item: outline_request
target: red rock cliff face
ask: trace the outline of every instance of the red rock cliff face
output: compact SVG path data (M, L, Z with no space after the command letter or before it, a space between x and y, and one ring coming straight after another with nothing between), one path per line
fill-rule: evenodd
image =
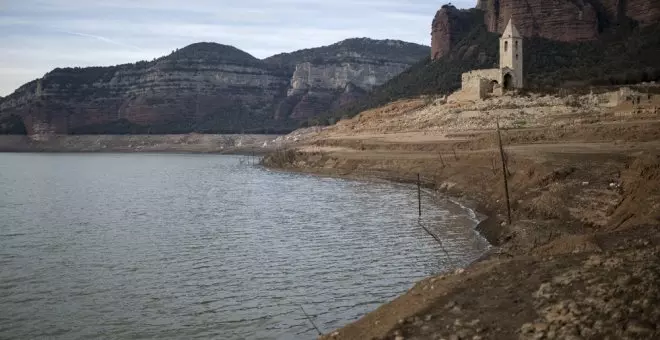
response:
M432 58L437 59L449 52L451 45L451 36L452 38L451 27L448 15L447 10L444 8L437 12L432 24L432 40L431 44L432 52Z
M660 20L660 1L655 0L506 0L479 0L477 7L485 11L485 22L491 32L501 33L512 16L520 32L526 37L538 36L550 39L569 42L594 40L600 35L599 27L606 24L616 24L628 18L636 21L643 25L654 23ZM599 17L606 18L608 22L599 22Z
M536 36L561 41L587 41L596 39L599 34L598 14L594 6L587 1L581 0L482 0L478 6L485 8L485 22L491 32L502 33L512 16L517 27L522 35L528 37Z
M636 21L643 25L654 23L660 20L660 1L656 0L600 0L604 9L607 13L608 19L612 22L619 22L627 17Z
M432 24L432 34L431 51L433 59L437 59L447 54L460 39L462 33L469 29L469 25L466 25L465 13L449 5L445 5L437 12Z
M570 42L588 41L597 39L601 32L602 28L619 23L627 19L635 20L643 26L649 24L656 23L660 18L660 0L478 0L476 7L484 12L484 20L490 32L502 33L510 19L513 18L518 29L526 37L541 37L554 40ZM437 12L432 25L432 58L437 59L446 54L452 49L456 42L456 37L466 25L460 21L466 18L456 15L461 12L450 6L445 6Z
M538 36L550 39L564 41L585 41L597 39L599 32L598 11L586 0L479 0L476 7L484 12L484 21L490 31L500 33L504 30L509 19L513 17L520 32L526 37ZM458 40L459 35L472 27L463 21L470 18L462 11L458 10L452 6L444 6L436 14L432 24L432 58L437 59L448 53Z

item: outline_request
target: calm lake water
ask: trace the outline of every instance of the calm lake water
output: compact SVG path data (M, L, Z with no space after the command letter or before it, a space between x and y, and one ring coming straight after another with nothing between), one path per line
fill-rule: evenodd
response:
M313 339L317 334L300 309L301 305L323 332L345 325L409 289L419 279L476 259L488 245L473 230L475 222L468 211L448 201L434 204L425 196L425 221L444 241L443 248L417 224L417 192L409 186L370 183L275 172L241 163L241 157L202 155L116 154L0 154L0 339Z

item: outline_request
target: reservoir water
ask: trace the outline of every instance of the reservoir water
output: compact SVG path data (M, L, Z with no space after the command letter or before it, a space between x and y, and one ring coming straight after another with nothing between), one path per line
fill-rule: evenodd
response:
M158 154L0 154L0 339L314 339L316 332L301 310L301 305L323 332L345 325L408 290L417 280L475 260L488 246L474 231L475 222L471 212L447 200L437 203L424 196L424 221L443 241L442 247L417 224L417 192L410 186L352 181L270 171L241 161L239 156Z

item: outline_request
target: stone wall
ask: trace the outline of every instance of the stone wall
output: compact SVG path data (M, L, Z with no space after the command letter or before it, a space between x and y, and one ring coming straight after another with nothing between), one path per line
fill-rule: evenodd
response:
M500 69L482 69L480 70L475 70L468 72L462 74L462 86L463 90L471 88L476 84L478 84L478 79L487 79L491 81L494 80L501 84L501 77L502 77Z
M493 81L497 81L501 85L501 73L500 69L484 69L480 70L475 70L468 72L462 74L462 86L461 90L451 95L447 100L451 102L464 101L473 101L483 99L493 92Z

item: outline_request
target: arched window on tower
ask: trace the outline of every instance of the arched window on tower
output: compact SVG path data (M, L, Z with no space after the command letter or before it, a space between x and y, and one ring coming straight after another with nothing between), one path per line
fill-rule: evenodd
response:
M515 50L518 51L519 44L517 40L515 43Z
M517 53L516 55L516 60L520 59L519 58L519 56Z
M504 47L504 51L507 52L508 50L508 41L505 41Z

